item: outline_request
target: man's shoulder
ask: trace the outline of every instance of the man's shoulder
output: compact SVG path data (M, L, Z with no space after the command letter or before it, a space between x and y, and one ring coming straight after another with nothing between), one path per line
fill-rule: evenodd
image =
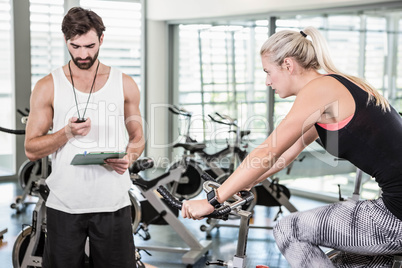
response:
M53 83L53 77L52 73L49 73L49 74L45 76L39 80L38 81L37 83L45 84L49 83Z
M53 76L51 73L38 80L36 84L35 85L34 90L38 91L38 90L43 92L44 91L53 90Z
M132 85L136 84L134 78L131 76L125 73L121 72L123 81L123 83L127 83L132 86Z

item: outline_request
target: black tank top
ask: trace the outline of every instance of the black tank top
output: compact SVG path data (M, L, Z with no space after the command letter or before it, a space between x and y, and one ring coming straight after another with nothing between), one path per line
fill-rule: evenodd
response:
M330 76L336 79L344 85L349 91L354 99L356 107L354 115L350 122L344 127L335 131L329 131L315 124L318 134L325 149L330 153L338 157L348 160L361 170L374 177L382 191L383 200L387 208L397 217L402 220L402 120L400 115L392 107L390 111L384 112L380 106L376 106L374 98L368 102L368 93L344 77L332 74Z

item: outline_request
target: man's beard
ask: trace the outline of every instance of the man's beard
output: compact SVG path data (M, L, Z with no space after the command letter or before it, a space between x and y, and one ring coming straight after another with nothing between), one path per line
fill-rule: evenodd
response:
M88 57L84 59L80 58L74 58L70 52L69 51L72 60L76 66L80 69L85 70L87 70L92 67L92 66L98 58L99 50L98 50L94 57ZM81 63L80 64L79 60L89 60L89 62Z

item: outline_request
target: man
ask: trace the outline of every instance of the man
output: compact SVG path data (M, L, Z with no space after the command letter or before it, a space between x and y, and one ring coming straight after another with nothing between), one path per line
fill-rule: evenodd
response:
M47 200L47 236L43 261L43 268L69 267L83 267L85 257L84 248L89 237L90 263L95 267L136 267L134 242L131 227L131 218L130 201L128 193L131 183L127 169L143 152L144 144L141 115L139 109L140 96L138 87L132 78L116 69L100 63L98 56L103 40L105 27L101 18L92 11L77 7L69 10L63 20L62 29L71 59L68 63L38 81L31 95L29 121L26 128L25 149L27 157L33 161L52 154L52 171L46 182L51 191ZM123 151L127 153L122 159L106 159L103 165L70 165L74 155L100 151ZM53 133L48 133L51 128Z

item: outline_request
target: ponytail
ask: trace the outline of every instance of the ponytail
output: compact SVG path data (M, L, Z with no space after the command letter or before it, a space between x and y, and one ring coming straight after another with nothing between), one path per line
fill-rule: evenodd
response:
M279 31L270 37L263 45L259 54L264 55L268 54L272 62L281 65L286 57L293 57L300 65L303 69L309 69L318 70L322 68L326 73L338 74L347 78L364 89L368 94L369 100L375 99L375 105L380 106L385 111L390 110L390 106L387 100L372 86L364 79L349 75L343 73L336 68L330 56L329 49L326 40L316 28L310 26L299 32L288 30ZM311 41L305 37L311 37Z

